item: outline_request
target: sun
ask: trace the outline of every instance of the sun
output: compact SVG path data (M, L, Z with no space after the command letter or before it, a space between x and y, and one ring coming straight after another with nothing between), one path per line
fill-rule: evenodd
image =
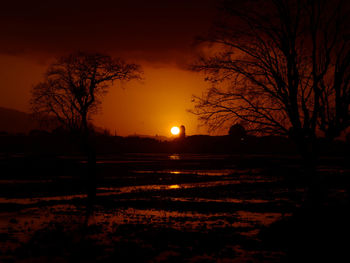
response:
M177 135L181 132L180 131L179 127L175 126L171 128L171 134L176 135Z

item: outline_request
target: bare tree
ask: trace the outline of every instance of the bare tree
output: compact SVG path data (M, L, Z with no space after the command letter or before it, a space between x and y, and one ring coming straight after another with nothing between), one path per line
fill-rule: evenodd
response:
M290 0L246 1L238 6L237 1L230 0L223 3L221 18L211 33L201 42L209 44L211 55L203 54L193 69L207 74L206 80L212 82L212 87L201 97L194 97L196 105L193 111L212 130L234 123L245 123L248 131L265 134L277 134L291 136L305 150L306 144L313 140L322 132L328 139L334 139L350 125L349 107L350 103L350 48L348 22L348 5L345 1L309 0Z
M115 80L128 81L135 79L139 79L141 75L141 71L139 66L135 64L128 64L120 59L114 59L107 55L96 53L85 53L79 52L61 58L51 65L47 71L45 76L45 80L33 87L31 103L33 112L38 116L48 119L52 117L57 120L67 129L79 135L78 137L81 141L81 145L88 158L88 201L86 223L92 211L94 199L96 195L96 157L95 148L91 134L91 127L87 124L92 115L96 113L103 97Z
M65 56L60 58L48 68L45 76L45 80L33 87L31 103L32 109L35 114L41 116L53 116L66 128L72 131L77 131L85 133L89 132L88 121L92 115L96 113L103 97L116 80L128 81L134 79L139 79L141 74L140 67L135 64L128 64L120 59L114 59L107 55L96 53L86 53L80 52Z

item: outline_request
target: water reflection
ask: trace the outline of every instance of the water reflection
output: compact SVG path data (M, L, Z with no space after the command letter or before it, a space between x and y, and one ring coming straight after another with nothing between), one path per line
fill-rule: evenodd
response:
M111 196L130 193L136 193L156 191L165 191L171 189L190 189L213 188L221 186L225 186L234 185L245 183L245 184L250 183L254 184L259 183L276 182L276 178L268 178L261 176L249 176L246 175L242 176L232 177L228 178L222 177L214 181L185 183L171 184L154 184L138 185L115 187L97 187L97 196ZM77 199L85 198L87 196L84 194L69 194L71 195L52 196L48 196L28 198L29 197L18 198L0 197L0 204L21 204L26 205L38 203L42 202L55 201L67 201ZM168 171L167 174L183 174L183 171ZM208 174L208 171L204 171L203 174ZM156 173L151 171L147 171L147 173ZM202 172L196 171L192 171L194 172L200 173Z
M178 154L173 154L169 156L169 159L172 160L180 160L180 155Z
M101 183L97 189L96 209L93 215L89 219L89 224L101 227L92 237L113 246L123 235L137 237L137 243L143 243L142 237L134 230L137 225L143 230L149 228L171 230L176 230L183 234L194 233L224 233L232 231L236 235L252 238L256 238L259 230L263 226L268 225L284 216L279 212L281 204L277 198L284 198L279 187L273 188L278 184L271 184L271 196L261 194L266 186L265 183L276 182L281 179L271 176L267 176L256 169L239 169L234 166L206 165L208 157L195 156L201 163L188 162L189 157L176 154L168 155L140 156L131 159L126 156L124 160L105 159L98 162L102 170L106 168L101 176ZM51 196L45 191L42 195L34 193L35 198L18 198L22 195L12 196L17 198L0 197L0 205L6 208L20 203L19 210L0 213L0 233L8 233L15 238L14 245L25 242L38 231L40 233L41 229L49 229L53 222L58 222L64 225L72 225L72 222L82 222L82 209L86 195L80 193L69 195ZM0 185L6 187L6 184L19 184L30 183L30 181L7 181L3 180ZM9 241L0 241L0 248L6 243L8 249ZM39 181L44 185L55 182L47 181ZM181 237L178 242L184 242ZM110 237L116 238L111 241ZM275 212L271 214L270 209Z
M97 210L90 219L89 224L103 226L104 229L98 235L102 241L107 236L114 231L116 226L133 224L134 225L147 223L148 226L169 227L183 231L198 231L218 229L236 228L237 233L245 236L254 237L258 232L259 226L266 226L280 219L284 216L291 216L288 214L259 212L237 211L214 213L200 213L193 211L176 211L156 209L119 208L108 210ZM15 249L16 245L15 239L21 242L26 242L37 230L45 228L53 224L51 222L77 222L82 221L76 206L68 205L53 205L48 207L38 208L33 208L24 210L21 216L17 216L15 221L10 217L0 217L0 233L5 231L15 238L4 242L0 241L4 245L8 248L11 246Z
M188 170L182 169L174 169L170 170L166 169L164 170L136 170L132 171L133 173L138 174L176 174L189 175L210 176L219 176L240 175L252 175L256 176L260 171L261 170L255 169L244 170L232 169L213 169L209 170L205 169L192 169Z
M225 156L162 154L164 155L141 155L104 158L98 162L101 169L101 181L97 191L95 213L91 216L89 224L100 227L91 238L95 238L111 247L116 247L116 242L124 238L129 245L132 236L138 244L153 245L149 240L141 240L147 229L151 229L151 240L165 229L166 237L172 238L175 234L183 234L187 237L197 234L219 233L212 240L219 240L223 233L234 233L229 238L238 244L233 250L236 256L250 252L243 249L239 251L238 247L245 243L246 239L242 241L241 237L259 240L258 231L291 213L301 202L305 191L301 188L293 189L292 199L283 177L258 168L243 168L230 163L223 166L221 161ZM70 226L75 222L83 222L83 212L86 196L83 191L75 191L76 194L68 195L64 191L50 192L41 190L56 182L49 175L46 179L30 180L26 178L0 180L0 186L7 190L7 185L16 187L14 192L7 191L1 195L0 200L0 261L2 261L1 252L9 247L9 243L15 246L27 241L42 229L48 229L57 222ZM341 200L348 196L346 190L338 187L328 193ZM25 193L20 192L25 186L33 190L33 198L25 197ZM188 240L181 235L176 244L180 246ZM32 187L32 181L42 187ZM247 260L241 261L237 258L236 262L248 262ZM67 176L58 178L74 179ZM332 173L323 170L319 172ZM62 196L52 196L54 193ZM137 226L141 230L137 233ZM244 254L242 258L247 259Z

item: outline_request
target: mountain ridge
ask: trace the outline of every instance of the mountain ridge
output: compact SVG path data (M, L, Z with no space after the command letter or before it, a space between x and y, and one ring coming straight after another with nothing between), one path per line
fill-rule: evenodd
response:
M29 113L24 112L16 109L7 108L3 107L0 106L0 130L1 132L12 133L27 133L35 129L41 129L43 128L39 121L34 119L32 115Z

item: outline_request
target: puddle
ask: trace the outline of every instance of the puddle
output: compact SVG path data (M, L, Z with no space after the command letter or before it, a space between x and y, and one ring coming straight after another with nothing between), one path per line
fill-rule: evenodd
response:
M243 183L272 182L276 179L270 179L255 177L251 177L247 176L245 179L241 178L233 180L225 180L205 182L191 183L174 184L148 185L130 186L118 187L101 187L97 188L97 196L109 196L130 193L136 193L154 191L177 190L181 189L202 188L214 187L232 185ZM72 195L56 196L46 197L24 198L16 198L0 197L0 204L9 204L9 203L26 205L46 201L67 201L72 200L78 198L86 198L86 194L76 194Z
M247 171L240 171L236 169L221 169L219 170L136 170L132 171L133 173L140 174L173 174L180 175L178 174L185 175L189 175L210 176L225 176L243 173L246 175Z
M180 160L181 158L179 154L172 154L174 155L170 155L169 158L171 160Z
M282 213L269 213L267 212L261 213L246 211L239 211L236 213L239 220L239 221L248 223L249 224L257 224L265 226L267 226L280 219L284 216L288 216L292 215L288 213L282 215Z

